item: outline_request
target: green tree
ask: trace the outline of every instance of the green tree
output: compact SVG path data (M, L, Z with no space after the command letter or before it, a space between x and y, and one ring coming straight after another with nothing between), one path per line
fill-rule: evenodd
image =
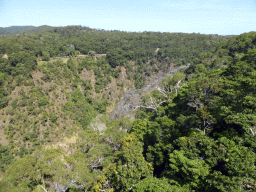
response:
M108 168L110 170L107 172L108 178L112 179L111 180L111 183L115 191L130 191L134 186L136 184L141 180L151 175L152 175L152 168L151 164L147 163L144 158L142 154L143 149L142 148L142 143L137 140L136 136L132 135L129 136L124 138L122 142L122 149L117 155L118 158L116 160L117 162L113 164Z
M48 61L50 59L50 55L49 52L45 51L42 51L42 60L44 61Z
M1 191L6 191L7 188L9 192L10 191L18 191L16 190L25 191L31 191L41 188L41 190L46 191L53 189L54 190L62 190L66 189L71 182L71 174L70 170L66 168L65 163L62 159L63 153L62 151L54 149L49 150L41 151L32 155L27 156L16 161L7 169L5 175L5 179L1 181L0 186L1 184Z
M173 181L169 183L170 182L166 179L160 179L153 177L147 177L139 182L139 183L134 186L133 191L138 192L153 192L157 191L159 192L163 192L170 191L168 192L183 191L189 191L189 190L183 187L182 189L177 183Z

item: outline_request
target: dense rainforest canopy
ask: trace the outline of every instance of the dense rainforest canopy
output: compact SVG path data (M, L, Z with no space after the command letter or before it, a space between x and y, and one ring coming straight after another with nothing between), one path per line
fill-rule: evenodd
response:
M233 37L209 35L174 33L155 33L151 32L133 33L98 30L77 26L43 29L31 29L18 35L9 34L0 38L0 134L1 138L0 151L1 176L0 191L156 191L256 191L256 155L256 120L255 116L256 100L256 33L252 32ZM168 72L170 67L182 65L190 62L190 66L162 80L158 88L144 95L135 120L127 118L108 120L109 109L117 104L124 90L132 86L139 88L144 86L146 79L163 72ZM58 56L71 56L65 60L48 60ZM74 56L88 53L90 57L80 58ZM106 57L95 57L96 54L106 54Z

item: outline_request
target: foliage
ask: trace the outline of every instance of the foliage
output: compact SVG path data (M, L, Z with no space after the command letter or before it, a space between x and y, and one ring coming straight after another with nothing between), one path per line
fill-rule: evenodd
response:
M67 102L63 107L63 111L69 112L69 114L71 117L73 119L79 122L84 129L88 126L92 118L96 116L96 114L94 110L93 111L93 106L89 104L88 103L86 99L83 95L79 88L77 88L74 93L73 92L70 96L70 101Z
M6 146L0 145L0 160L3 176L0 182L0 191L151 191L255 191L256 175L255 165L256 159L255 84L256 33L252 32L231 38L213 35L156 33L151 32L135 33L96 30L79 26L70 26L14 36L0 38L0 53L8 53L8 59L0 57L0 105L1 111L7 118L1 121L1 126L10 143ZM117 81L124 68L130 81L138 88L143 87L147 77L160 72L168 72L172 63L178 65L192 63L183 73L179 72L163 80L160 84L161 88L143 97L145 106L149 105L149 98L156 105L150 109L145 107L138 112L137 119L133 122L127 118L109 121L106 116L109 102L106 93L107 86ZM105 126L92 126L91 120L96 120L100 112L103 117L98 123ZM66 63L61 60L49 61L54 56L69 56ZM79 54L87 54L92 57L73 58ZM37 80L31 78L32 72L40 74ZM116 82L119 88L125 89L123 82ZM95 54L106 54L106 57L98 58ZM94 76L95 80L84 79L87 76ZM48 60L37 64L37 59ZM7 97L11 92L14 98Z
M116 163L111 165L108 169L109 169L107 173L109 178L111 179L111 182L115 191L130 191L133 187L136 184L142 179L147 177L151 175L152 173L152 168L150 164L146 162L142 154L142 143L139 142L134 135L130 135L130 136L124 138L122 142L121 152L117 154L117 156Z
M144 143L144 149L143 153L147 161L153 165L154 169L154 176L162 179L166 179L170 182L174 181L184 189L200 191L251 191L255 190L255 176L256 172L255 165L256 160L255 151L255 112L254 101L256 97L254 89L255 85L255 51L250 48L255 46L256 33L249 33L230 39L227 43L222 45L211 53L203 55L204 61L192 66L186 71L187 77L179 89L177 96L157 108L160 113L144 110L145 115L143 120L138 119L134 122L134 126L133 132L138 135ZM227 53L231 56L225 66L208 63L217 51L221 57ZM170 87L175 85L175 76L162 82L162 86ZM234 51L244 53L236 58ZM161 98L156 94L150 96L157 98ZM223 51L224 48L229 51ZM141 122L145 122L143 126Z
M10 149L6 146L4 146L0 145L0 162L1 166L0 167L0 171L4 171L6 169L7 165L11 164L14 160L14 157L13 157L11 149Z
M169 192L176 191L190 191L183 188L181 188L181 187L176 184L178 183L173 182L170 184L167 179L159 179L155 177L147 177L139 182L139 183L134 186L133 191L138 192L152 192L157 191L162 192L171 191Z

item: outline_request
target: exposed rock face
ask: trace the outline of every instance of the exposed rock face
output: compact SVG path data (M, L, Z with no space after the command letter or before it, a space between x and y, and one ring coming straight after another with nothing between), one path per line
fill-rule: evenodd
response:
M131 119L133 119L135 118L133 113L132 112L135 106L139 105L141 102L141 96L138 92L137 93L135 88L131 88L126 91L121 99L120 103L116 106L110 115L109 120L118 119L124 117L131 117Z
M189 66L189 64L187 65L183 65L174 69L167 73L157 77L148 84L140 89L131 88L126 91L125 92L119 103L114 109L111 113L109 117L110 120L117 119L125 117L130 117L133 121L135 118L135 113L133 112L136 106L139 106L142 100L141 97L146 94L149 93L158 86L159 82L166 77L172 75L181 69Z
M5 53L2 58L4 59L8 59L8 55Z
M100 134L104 134L104 132L107 128L106 124L103 122L101 122L101 118L104 116L99 114L95 119L91 121L90 126L90 128L94 130L99 132Z

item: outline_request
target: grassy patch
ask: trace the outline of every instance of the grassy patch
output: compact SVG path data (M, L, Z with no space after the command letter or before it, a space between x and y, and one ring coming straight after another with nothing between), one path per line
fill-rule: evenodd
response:
M38 66L40 66L44 64L50 62L48 63L52 63L58 59L55 59L56 60L44 61L37 61ZM67 62L69 58L62 58L64 59L59 59L60 60L64 63L68 63Z

